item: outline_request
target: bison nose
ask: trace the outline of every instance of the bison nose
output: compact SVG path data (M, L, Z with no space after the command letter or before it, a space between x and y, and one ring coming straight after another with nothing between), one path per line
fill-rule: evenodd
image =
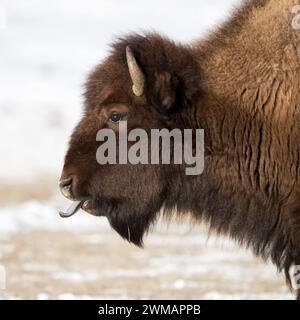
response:
M72 181L73 181L72 177L67 177L69 178L64 178L60 180L59 185L61 191L63 195L67 198L71 199L72 197L71 188L72 190Z

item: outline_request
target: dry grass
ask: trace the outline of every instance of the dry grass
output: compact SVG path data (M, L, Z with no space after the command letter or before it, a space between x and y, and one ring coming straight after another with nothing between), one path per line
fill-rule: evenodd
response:
M275 269L254 258L251 253L239 252L230 246L222 248L216 245L206 245L204 240L199 241L202 233L185 233L174 231L165 232L157 231L148 238L145 249L141 250L121 240L115 232L108 228L99 232L93 231L89 233L79 230L75 232L54 232L38 230L27 233L14 234L7 238L0 240L0 264L6 268L7 276L6 290L0 292L0 298L19 298L28 299L47 298L52 299L73 297L78 298L106 298L188 299L231 298L290 298L282 276L278 276ZM0 185L0 205L14 204L33 199L47 199L57 191L57 181L37 179L31 183Z
M45 179L39 178L41 179L36 179L30 182L24 183L5 183L0 184L0 205L7 205L20 203L25 201L34 199L38 200L42 200L47 199L57 190L57 182L53 179Z
M123 241L113 232L107 230L99 234L36 231L26 234L16 235L0 242L0 263L5 266L7 273L7 288L2 293L3 298L14 297L27 299L46 298L55 299L68 297L68 292L78 298L86 297L107 299L108 298L190 299L209 298L279 298L288 296L282 276L276 276L276 271L249 255L237 255L228 248L222 249L212 246L191 245L193 238L188 234L164 234L156 232L149 240L144 250L136 248Z

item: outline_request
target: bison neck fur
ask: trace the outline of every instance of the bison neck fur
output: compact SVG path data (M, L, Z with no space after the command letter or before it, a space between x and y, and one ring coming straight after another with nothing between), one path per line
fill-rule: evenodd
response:
M253 248L256 254L266 259L270 258L280 270L284 269L290 284L289 270L292 264L300 264L300 122L300 32L291 27L291 9L297 2L288 0L278 1L268 1L250 1L241 9L236 12L232 19L205 39L193 45L191 49L194 57L201 69L201 94L197 103L191 107L188 119L194 118L194 127L200 125L205 131L206 154L204 173L198 177L187 177L171 180L172 195L166 203L166 207L172 210L175 206L177 212L191 212L195 218L208 222L212 229L229 235L240 243Z
M114 47L116 56L124 51L124 47L129 44L139 53L139 58L147 74L150 69L166 69L172 74L176 74L185 87L178 94L179 107L168 124L173 127L190 128L203 128L205 132L205 169L203 174L197 177L171 173L167 177L168 183L164 204L164 215L169 216L175 212L181 216L188 212L197 220L205 221L217 232L229 235L242 244L252 248L256 254L266 259L270 258L280 270L284 268L289 282L288 271L292 263L300 263L300 151L299 147L300 135L300 74L299 70L300 52L300 33L292 29L290 12L293 1L247 1L243 8L237 11L231 20L205 39L187 46L181 46L157 35L132 36L116 43ZM135 229L140 238L155 219L153 217ZM123 232L127 238L127 230Z

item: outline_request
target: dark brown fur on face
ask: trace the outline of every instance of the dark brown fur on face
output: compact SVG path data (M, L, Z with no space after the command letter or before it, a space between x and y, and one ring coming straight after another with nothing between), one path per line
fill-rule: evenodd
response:
M168 217L175 211L180 215L190 212L198 221L206 221L216 232L228 234L242 245L251 247L256 254L266 259L271 259L280 270L284 269L290 283L288 272L292 264L300 264L300 92L300 31L291 27L293 5L298 4L293 0L256 0L246 2L243 8L237 11L231 20L206 39L189 46L182 46L156 34L134 35L119 40L113 44L110 56L92 72L86 84L85 114L72 135L62 177L73 176L72 195L73 199L92 199L92 212L97 215L106 215L112 226L121 236L137 245L142 245L143 235L155 221L161 208ZM128 129L141 128L148 130L152 128L201 128L205 130L205 170L201 176L186 176L182 166L150 165L99 165L96 161L96 134L99 129L107 127L117 131L117 126L107 121L113 111L121 111L128 123ZM134 95L125 55L127 45L131 48L145 76L146 86L143 96L138 97Z

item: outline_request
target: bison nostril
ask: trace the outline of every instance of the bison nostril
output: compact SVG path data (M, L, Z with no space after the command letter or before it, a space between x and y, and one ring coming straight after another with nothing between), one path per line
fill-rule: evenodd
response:
M72 178L68 178L60 180L59 185L60 188L62 189L66 187L69 187L72 183Z
M70 176L69 178L63 179L60 180L59 185L61 192L66 198L71 199L73 198L71 188L72 190L72 184L73 180Z

